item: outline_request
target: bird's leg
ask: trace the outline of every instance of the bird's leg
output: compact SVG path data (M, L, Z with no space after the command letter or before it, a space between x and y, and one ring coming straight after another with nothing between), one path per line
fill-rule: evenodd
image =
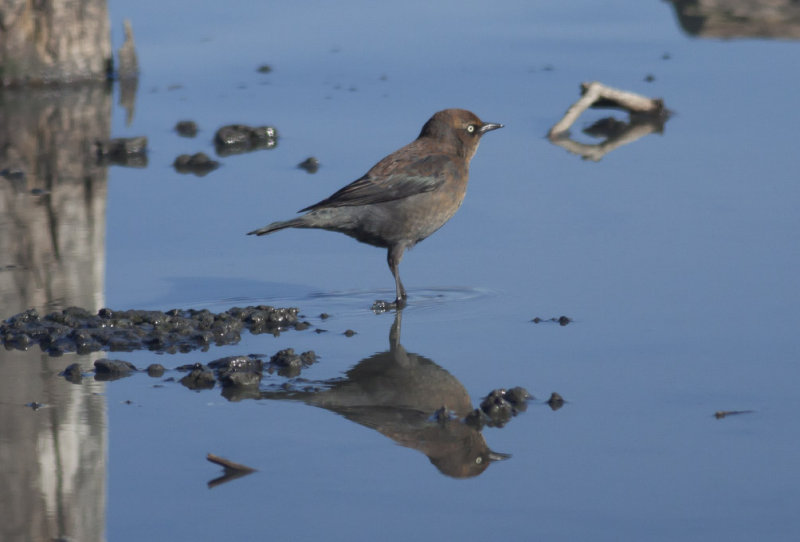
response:
M388 249L387 261L396 283L396 298L395 303L398 308L403 308L406 304L407 295L399 275L399 265L402 258L405 246L400 245L394 245Z

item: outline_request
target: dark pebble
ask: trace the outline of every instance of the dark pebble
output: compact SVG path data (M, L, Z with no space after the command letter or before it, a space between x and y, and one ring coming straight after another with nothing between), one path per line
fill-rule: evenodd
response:
M64 377L68 381L75 384L80 384L82 381L82 372L79 364L74 363L65 368L65 370L59 375Z
M347 337L351 337L355 335L357 333L351 329L347 329L343 334Z
M306 351L301 354L300 357L303 364L307 366L311 365L317 362L317 357L314 351Z
M517 410L524 410L528 401L534 398L526 389L519 387L513 387L506 392L505 397Z
M299 355L295 354L294 349L288 348L278 352L270 358L270 363L282 367L302 367L302 362Z
M200 364L195 364L189 374L180 379L180 383L191 390L210 389L215 386L216 380L213 373L204 366Z
M295 352L291 347L278 352L270 358L270 366L277 368L278 374L284 377L291 378L298 376L303 368L311 365L317 362L317 355L312 351L308 351L298 355Z
M263 363L260 359L249 356L231 356L212 361L208 366L216 371L220 382L224 388L233 387L252 387L258 385L262 377Z
M235 124L221 127L217 131L214 138L215 149L218 155L225 156L264 149L271 149L277 146L278 136L277 130L274 127L268 126L251 127L246 125Z
M261 372L241 371L234 370L221 373L219 378L220 382L224 388L231 387L256 387L260 383L262 376Z
M128 376L137 370L135 366L129 362L120 360L113 360L105 358L101 358L94 362L96 380L107 381L122 378Z
M158 378L162 377L165 372L165 368L159 364L152 364L147 367L147 375L154 378Z
M272 72L272 68L270 65L266 64L262 64L257 68L257 72L260 73L264 74Z
M521 412L525 411L527 407L527 401L532 397L524 388L518 387L514 387L509 390L501 389L494 390L487 395L480 404L480 411L484 414L483 422L487 425L494 427L502 427L514 416Z
M560 409L564 405L565 401L561 395L555 392L552 392L550 397L546 403L548 404L553 411Z
M298 164L298 168L302 169L311 174L313 174L317 172L319 168L320 164L318 159L312 156L305 159L305 160Z
M97 161L99 165L107 165L112 164L121 166L142 168L147 166L147 137L143 136L137 137L112 139L105 142L96 142L96 149Z
M175 129L178 134L183 137L188 137L192 138L196 136L198 132L198 127L195 121L188 120L183 120L185 121L180 121L176 124Z
M192 155L186 154L179 155L174 161L173 166L177 173L191 173L197 176L204 176L219 167L219 162L210 158L210 157L201 151Z

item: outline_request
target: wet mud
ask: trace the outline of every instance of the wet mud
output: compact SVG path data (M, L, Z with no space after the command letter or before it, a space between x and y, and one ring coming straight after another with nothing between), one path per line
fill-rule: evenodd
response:
M255 354L226 356L207 363L191 363L168 369L157 363L141 370L126 360L102 358L97 360L91 370L73 363L59 375L77 386L91 380L111 381L133 376L159 378L157 387L180 386L199 393L217 392L228 401L257 400L295 401L333 412L376 431L401 445L422 452L442 474L459 478L480 475L492 462L508 459L511 455L491 451L482 432L485 427L502 428L514 417L526 411L534 396L520 386L493 390L475 406L465 388L451 373L424 356L407 352L400 342L401 311L396 313L389 334L389 350L368 355L341 375L323 381L300 377L301 373L320 361L315 351L296 352L293 348L284 348L272 354ZM19 332L25 329L23 345L39 338L37 332L49 325L59 337L64 336L64 327L73 330L82 323L98 330L104 322L133 322L149 333L150 339L139 338L139 346L148 347L153 344L152 331L190 315L189 330L199 321L204 328L218 321L265 330L268 320L276 332L298 324L296 309L273 309L265 307L234 308L216 315L207 311L185 312L132 311L116 312L104 308L96 316L80 309L69 309L42 318L30 310L4 322L2 336L8 339L7 348L20 344Z
M297 308L278 308L262 305L242 308L236 307L220 313L213 313L207 310L184 310L174 309L166 312L139 310L114 311L105 307L95 314L78 307L72 307L42 316L34 308L9 318L0 324L0 340L6 349L26 350L36 344L52 357L71 352L85 354L101 350L112 351L147 350L170 353L206 350L211 345L225 345L239 343L241 332L246 330L253 334L269 333L275 335L290 329L303 329L309 325L299 320Z

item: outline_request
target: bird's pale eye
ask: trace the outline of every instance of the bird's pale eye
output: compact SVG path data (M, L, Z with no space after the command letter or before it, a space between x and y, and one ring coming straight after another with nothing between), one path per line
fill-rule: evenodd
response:
M475 130L475 126L473 125L468 125L466 129L468 133L473 133Z

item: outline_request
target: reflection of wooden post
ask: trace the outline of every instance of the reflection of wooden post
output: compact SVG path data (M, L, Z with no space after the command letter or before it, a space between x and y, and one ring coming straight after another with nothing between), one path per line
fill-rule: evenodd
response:
M103 83L84 87L70 87L55 94L45 90L0 91L0 243L0 305L6 317L31 307L51 309L75 304L95 311L103 304L105 217L107 168L96 165L95 141L108 139L110 132L111 95Z
M107 167L97 166L94 143L109 138L112 97L105 83L84 86L72 85L58 91L43 89L0 89L0 313L2 319L34 306L42 313L73 304L95 310L104 304L105 222ZM0 410L0 458L0 540L104 540L107 439L103 385L92 381L77 386L56 375L69 363L77 362L87 369L92 361L72 356L50 358L36 347L27 352L0 350L0 397L5 405ZM21 405L34 401L46 405L39 412L32 412Z
M108 12L105 0L39 0L35 2L23 1L6 1L0 4L0 18L2 25L0 32L0 86L10 86L105 79L109 71L112 58Z

